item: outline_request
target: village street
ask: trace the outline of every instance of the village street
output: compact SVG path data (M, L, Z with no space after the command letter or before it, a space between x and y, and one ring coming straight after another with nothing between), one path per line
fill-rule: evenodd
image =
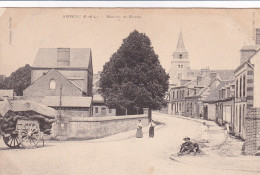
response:
M101 139L85 141L51 142L46 142L44 147L40 147L36 149L19 149L13 150L6 147L1 139L0 144L0 174L3 175L37 175L84 175L86 174L93 175L97 174L102 175L137 175L154 174L159 175L182 174L198 174L202 175L215 174L234 174L238 175L243 174L260 174L259 157L248 157L240 155L240 151L242 142L236 141L230 138L225 143L225 138L224 131L213 122L206 122L211 127L208 133L209 143L202 149L205 154L197 156L185 156L177 158L176 161L170 159L171 153L176 155L183 138L187 136L198 141L201 134L201 120L192 120L188 118L173 116L153 112L153 119L165 124L155 126L155 138L148 138L148 128L144 127L144 138L139 139L135 138L135 131L130 131ZM224 150L233 150L226 152Z

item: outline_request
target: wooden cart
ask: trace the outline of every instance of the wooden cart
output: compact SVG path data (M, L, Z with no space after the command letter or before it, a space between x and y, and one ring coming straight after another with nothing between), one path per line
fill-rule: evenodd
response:
M16 101L8 102L10 101L5 101L0 103L0 129L3 136L4 143L11 148L18 148L22 147L27 148L35 148L40 140L43 139L43 135L51 135L51 127L53 122L55 122L56 111L53 109L34 102L22 101Z

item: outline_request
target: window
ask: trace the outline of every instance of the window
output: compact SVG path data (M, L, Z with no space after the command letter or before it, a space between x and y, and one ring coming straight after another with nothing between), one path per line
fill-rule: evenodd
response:
M95 107L95 113L98 113L98 107Z
M175 97L175 91L173 91L173 100Z
M180 65L178 65L178 68L180 68Z
M56 88L56 81L53 79L51 79L49 84L49 88L52 90L55 90Z
M249 71L248 70L247 75L253 75L253 71Z
M112 109L109 109L109 113L112 113Z
M243 79L243 96L245 97L246 96L245 93L245 85L246 79L245 81L246 78L244 74Z
M239 132L241 132L241 124L242 112L242 108L240 104L239 107Z
M236 97L238 97L238 80L236 80Z
M179 58L182 58L184 56L181 54L179 54Z
M181 68L183 68L183 65L181 65Z
M240 76L240 83L239 88L240 86L239 91L239 97L243 96L242 95L242 78Z

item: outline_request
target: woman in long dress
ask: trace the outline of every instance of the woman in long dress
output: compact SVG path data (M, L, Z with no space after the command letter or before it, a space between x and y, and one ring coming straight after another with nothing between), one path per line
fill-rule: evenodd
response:
M202 141L208 143L208 139L207 141L208 137L207 139L208 132L207 134L208 130L208 127L204 121L202 125L201 124L202 133L201 137Z
M154 129L155 125L153 121L152 119L149 125L149 137L154 137Z
M142 129L142 125L141 120L138 120L137 127L136 137L138 138L142 138L143 136Z

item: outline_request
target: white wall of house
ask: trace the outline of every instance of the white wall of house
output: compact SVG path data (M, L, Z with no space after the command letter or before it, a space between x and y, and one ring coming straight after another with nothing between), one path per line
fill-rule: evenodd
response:
M105 106L93 106L93 117L106 116L115 116L116 114L116 110L114 109L110 109Z
M208 106L208 120L210 120L215 121L216 119L216 105L214 104L210 104L206 105Z

